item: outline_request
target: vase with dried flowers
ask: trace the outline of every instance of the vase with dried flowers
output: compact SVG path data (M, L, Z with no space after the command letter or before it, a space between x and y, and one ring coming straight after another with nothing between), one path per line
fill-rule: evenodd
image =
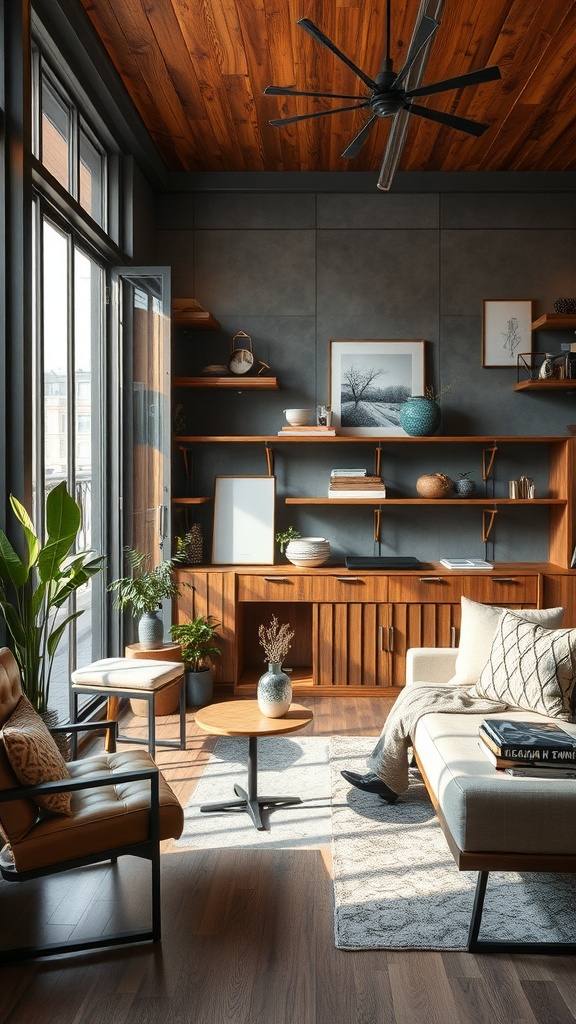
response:
M282 664L291 646L291 641L294 635L289 623L279 624L277 617L273 616L268 628L261 624L258 631L259 643L263 648L266 656L264 660L268 662L268 670L259 679L257 689L257 698L260 711L265 717L274 718L282 717L289 709L292 697L292 689L289 677L282 669Z

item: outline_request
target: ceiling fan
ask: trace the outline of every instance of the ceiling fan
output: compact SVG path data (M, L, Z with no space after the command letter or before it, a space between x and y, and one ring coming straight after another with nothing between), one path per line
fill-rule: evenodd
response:
M338 94L297 90L290 86L269 86L264 90L265 95L288 96L306 96L318 98L352 100L359 101L350 106L342 106L306 114L270 120L270 125L277 126L355 109L370 108L372 115L341 155L349 160L357 156L378 118L392 118L392 126L378 181L378 187L383 190L389 189L403 146L409 115L421 117L478 137L486 131L489 125L414 103L414 99L450 90L470 87L502 78L498 66L492 66L427 85L420 84L431 42L439 25L437 17L442 5L442 0L437 5L435 18L427 13L427 0L422 0L419 14L404 63L398 73L394 69L390 54L390 2L386 0L386 48L380 70L373 79L353 63L310 19L305 18L296 22L300 27L329 50L352 70L370 91L369 96Z

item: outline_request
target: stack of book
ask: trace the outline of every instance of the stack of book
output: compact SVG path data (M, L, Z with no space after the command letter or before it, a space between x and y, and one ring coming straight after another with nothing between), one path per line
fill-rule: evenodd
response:
M288 435L295 436L336 436L336 429L326 426L303 425L303 426L286 425L278 432L278 436L284 436Z
M496 768L514 776L560 778L576 778L576 737L561 727L544 719L527 721L500 719L484 719L479 728L480 748Z
M383 481L380 476L370 476L365 469L334 469L331 473L328 498L340 499L349 498L357 499L361 498L378 499L386 497L386 489Z

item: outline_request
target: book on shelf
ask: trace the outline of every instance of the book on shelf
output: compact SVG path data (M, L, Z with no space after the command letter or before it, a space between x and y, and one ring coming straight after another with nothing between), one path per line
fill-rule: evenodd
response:
M384 486L381 476L365 476L363 477L331 478L330 483L330 489L380 489Z
M367 470L364 468L336 468L331 470L331 478L348 477L367 477Z
M278 436L314 436L327 437L336 436L336 431L334 428L320 427L284 427L278 432Z
M337 499L352 498L356 499L360 498L369 499L382 499L386 498L386 488L379 489L357 489L351 490L329 489L328 496L333 499Z
M531 720L527 721L502 719L484 719L479 728L479 737L481 742L497 759L525 763L535 763L551 765L576 765L576 738L555 723Z
M442 558L439 563L452 570L469 570L492 569L492 564L482 559L476 558Z

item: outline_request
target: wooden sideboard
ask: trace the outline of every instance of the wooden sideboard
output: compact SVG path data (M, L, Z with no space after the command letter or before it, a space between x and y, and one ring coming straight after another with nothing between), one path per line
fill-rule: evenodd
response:
M421 571L384 572L374 571L357 573L331 564L314 569L301 569L289 564L270 566L208 566L177 570L176 579L189 584L175 604L175 621L184 622L197 615L213 615L222 625L222 658L217 660L217 684L232 683L236 695L253 695L257 680L266 667L257 629L276 615L281 623L288 621L296 632L285 666L290 668L295 695L313 692L352 696L369 695L395 696L404 684L406 651L413 646L458 646L461 596L484 603L516 607L548 607L562 604L566 608L565 625L576 626L576 573L552 563L524 563L496 564L492 570L464 573L449 571L437 563L427 563Z

